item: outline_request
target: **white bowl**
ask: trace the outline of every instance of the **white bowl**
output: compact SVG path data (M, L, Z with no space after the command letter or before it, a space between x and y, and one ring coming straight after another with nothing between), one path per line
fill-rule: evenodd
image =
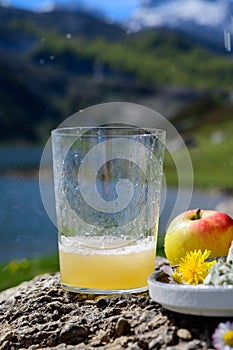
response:
M162 305L166 309L177 312L187 314L209 316L229 316L233 317L233 286L226 286L190 285L170 284L166 282L166 276L163 271L158 271L149 276L148 281L149 295L154 301Z

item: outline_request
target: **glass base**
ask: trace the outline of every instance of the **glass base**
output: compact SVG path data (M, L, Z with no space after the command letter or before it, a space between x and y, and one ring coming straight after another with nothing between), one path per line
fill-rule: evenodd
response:
M148 291L148 286L137 288L128 289L110 290L87 288L77 287L64 284L61 283L62 288L70 292L83 294L106 295L126 294L140 293Z

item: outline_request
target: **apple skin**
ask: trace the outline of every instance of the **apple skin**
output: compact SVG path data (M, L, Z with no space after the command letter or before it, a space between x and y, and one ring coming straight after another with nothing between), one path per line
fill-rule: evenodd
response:
M207 249L211 251L210 257L227 256L233 237L233 219L225 213L211 210L192 209L180 214L171 221L166 232L164 245L166 257L171 265L175 265L179 263L180 259L186 255L188 251L192 251L200 249L203 251Z

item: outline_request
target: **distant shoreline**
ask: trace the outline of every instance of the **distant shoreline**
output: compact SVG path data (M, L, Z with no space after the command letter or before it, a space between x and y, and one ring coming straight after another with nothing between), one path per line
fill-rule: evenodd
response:
M31 168L12 168L0 169L0 177L8 177L20 179L20 178L25 179L39 179L39 170L37 167L33 167Z

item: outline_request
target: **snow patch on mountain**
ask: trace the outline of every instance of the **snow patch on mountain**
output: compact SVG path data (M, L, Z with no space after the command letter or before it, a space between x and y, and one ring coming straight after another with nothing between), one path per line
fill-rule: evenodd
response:
M143 28L158 27L162 27L179 28L188 23L197 25L198 26L206 26L214 28L226 25L233 13L233 6L232 1L228 0L169 0L159 1L148 0L142 2L142 6L137 10L134 13L128 23L129 28L133 31L137 31Z

